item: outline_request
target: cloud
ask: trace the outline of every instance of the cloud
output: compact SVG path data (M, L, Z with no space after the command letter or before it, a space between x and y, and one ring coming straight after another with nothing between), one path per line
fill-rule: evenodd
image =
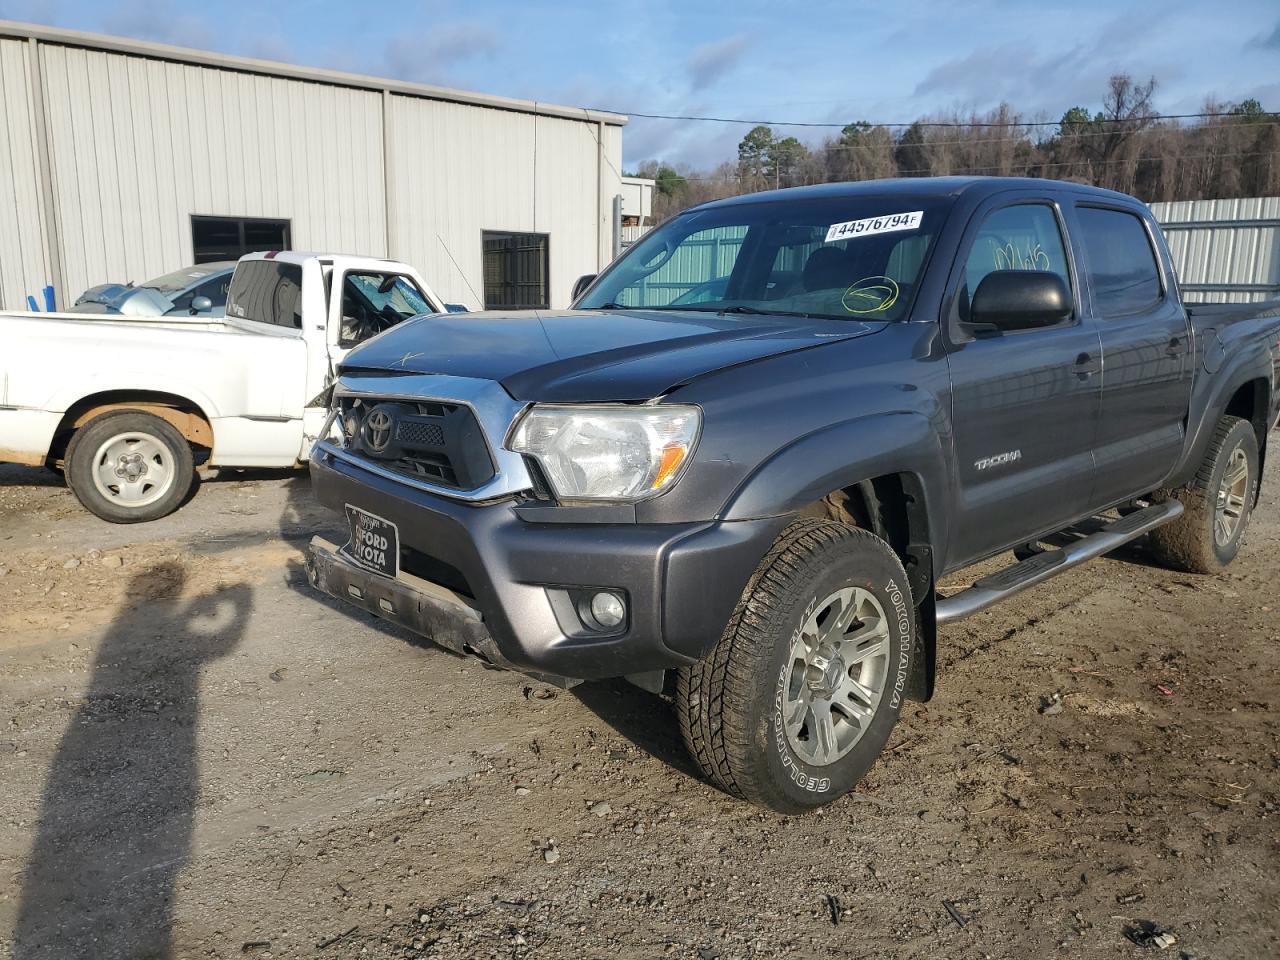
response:
M1280 22L1278 22L1268 36L1259 35L1256 42L1260 47L1271 49L1280 50Z
M56 0L6 0L0 3L0 19L5 20L51 24L60 23L66 19L62 5Z
M420 33L402 33L387 43L384 66L387 75L395 78L424 83L441 83L447 80L456 66L468 61L491 57L501 49L500 35L498 31L478 22L465 21L428 29Z
M1008 101L1018 111L1053 109L1084 99L1097 100L1112 70L1109 64L1090 60L1088 48L1080 45L1043 57L1023 43L1009 43L998 46L981 48L965 56L946 61L933 68L915 87L914 96L936 102L939 94L949 94L955 103L964 103L983 109Z
M696 92L711 86L734 68L741 59L751 42L748 36L740 33L722 40L701 45L693 50L686 63L692 91Z
M226 31L215 27L214 23L202 15L185 12L168 0L129 0L110 6L110 12L103 20L103 28L107 33L189 47L209 49L211 39Z

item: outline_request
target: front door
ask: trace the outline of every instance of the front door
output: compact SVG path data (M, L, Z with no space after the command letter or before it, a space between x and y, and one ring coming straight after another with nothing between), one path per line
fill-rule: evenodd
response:
M329 314L325 348L323 386L330 384L337 368L350 351L365 341L413 316L444 311L432 295L428 294L415 278L403 273L372 269L330 270L325 279ZM304 442L300 456L305 460L329 412L324 406L309 406L304 412Z
M980 211L962 249L964 269L951 279L955 294L949 324L948 364L952 385L957 509L946 564L951 569L1013 546L1034 534L1066 525L1086 512L1093 479L1093 445L1100 400L1099 338L1094 325L1082 314L1073 264L1064 241L1060 210L1046 201L1022 201ZM1051 271L1063 277L1077 306L1072 319L1056 326L1000 333L967 332L968 300L986 275L997 270Z

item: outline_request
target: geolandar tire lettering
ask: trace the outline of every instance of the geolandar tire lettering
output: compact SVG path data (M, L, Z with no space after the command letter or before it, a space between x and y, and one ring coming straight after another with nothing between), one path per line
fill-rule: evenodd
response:
M755 572L721 640L706 659L678 675L677 704L686 744L708 778L730 793L783 812L798 812L824 804L847 792L865 774L883 748L901 710L912 667L914 609L902 565L889 546L869 532L833 521L805 519L788 526Z
M1260 464L1258 440L1252 423L1239 417L1223 416L1218 422L1199 469L1189 484L1179 489L1163 491L1161 496L1178 500L1184 505L1184 513L1174 521L1151 532L1150 544L1158 559L1167 566L1188 572L1209 574L1219 572L1235 559L1243 543L1257 490Z

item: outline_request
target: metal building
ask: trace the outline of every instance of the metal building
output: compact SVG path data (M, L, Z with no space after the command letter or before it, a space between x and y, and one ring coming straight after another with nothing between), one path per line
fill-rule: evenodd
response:
M1151 209L1166 235L1182 289L1188 301L1215 300L1231 302L1252 302L1280 297L1280 198L1274 197L1153 203Z
M52 283L61 309L92 284L144 280L190 264L275 246L391 257L418 267L442 298L471 305L566 306L576 277L602 268L613 253L612 206L620 190L622 116L4 21L0 21L0 309L26 309L26 298Z

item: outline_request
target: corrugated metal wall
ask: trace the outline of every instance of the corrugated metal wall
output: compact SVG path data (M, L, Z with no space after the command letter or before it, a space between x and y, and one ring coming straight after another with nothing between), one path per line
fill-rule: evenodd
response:
M390 98L388 137L392 233L391 246L396 256L415 265L444 299L480 306L483 294L481 229L534 230L533 146L535 117L525 114L506 114L464 106L394 96Z
M10 177L0 177L0 307L24 310L26 294L34 295L41 302L40 290L52 279L46 254L47 244L37 140L36 115L30 80L30 43L18 40L0 40L0 167L10 171Z
M1249 302L1280 297L1280 197L1155 203L1151 205L1152 212L1163 226L1185 298L1189 301Z
M193 262L191 215L289 219L294 249L395 257L415 265L445 300L482 305L482 230L487 229L550 233L551 305L566 306L575 277L601 268L611 254L611 199L620 190L621 128L615 125L276 76L43 41L38 46L57 242L63 274L58 302L64 306L90 285L111 281L141 281ZM0 309L24 309L26 297L53 280L45 237L34 95L28 68L33 44L4 38L0 43L0 169L13 169L12 185L0 181Z
M386 255L382 162L381 96L375 93L88 50L40 44L65 291L73 296L88 286L110 280L142 280L193 262L190 216L194 214L289 218L295 248Z
M604 173L600 173L597 141L599 124L541 116L516 114L391 95L389 135L392 211L392 248L395 256L419 266L444 299L479 305L483 297L483 230L550 234L551 305L566 307L576 277L599 270L610 257L609 202L620 189L620 177L613 168L621 162L620 128L606 126ZM610 198L594 231L601 195ZM607 130L620 131L612 145Z

